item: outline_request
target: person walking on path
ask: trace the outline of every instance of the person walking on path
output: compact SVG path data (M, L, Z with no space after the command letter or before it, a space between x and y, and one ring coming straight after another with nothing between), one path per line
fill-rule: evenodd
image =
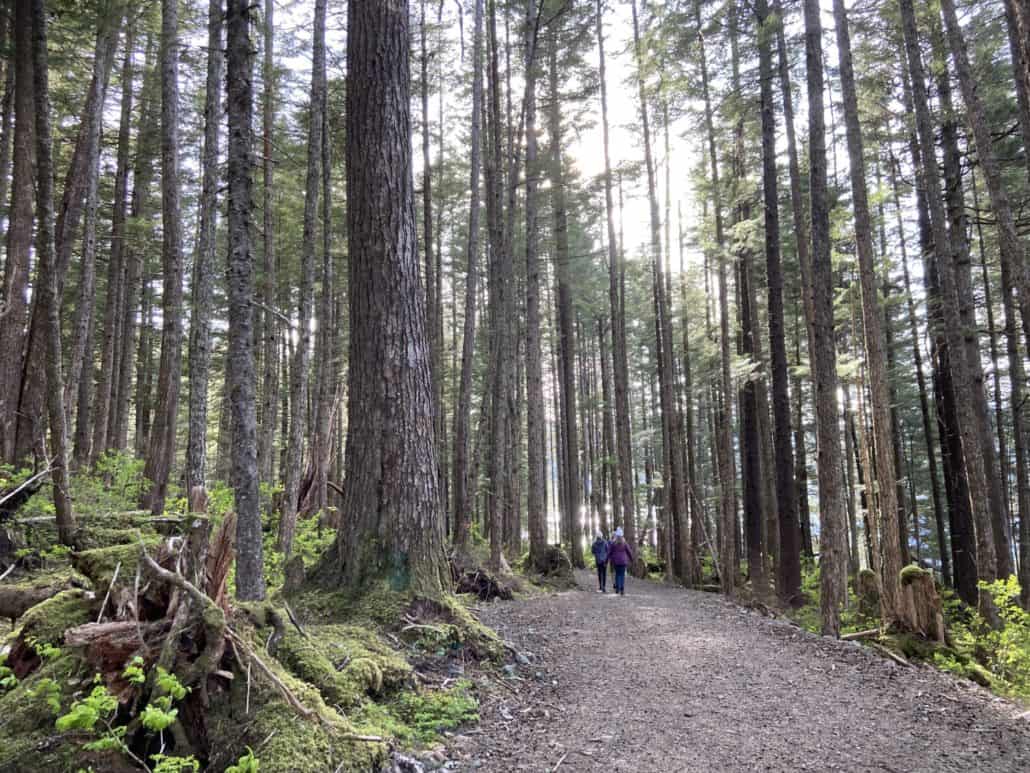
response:
M608 560L609 543L600 532L598 533L591 549L595 560L597 571L599 587L599 592L606 593L607 566Z
M608 547L608 558L614 569L614 588L617 595L625 595L625 577L627 568L632 562L634 557L632 549L622 536L622 529L618 528L615 533L615 537Z

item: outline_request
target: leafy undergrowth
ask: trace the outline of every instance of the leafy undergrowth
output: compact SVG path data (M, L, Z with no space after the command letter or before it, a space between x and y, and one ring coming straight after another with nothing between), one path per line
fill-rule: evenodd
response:
M1005 580L981 584L981 589L991 595L1004 625L998 630L993 629L977 611L960 600L951 590L940 588L948 641L944 646L915 635L887 632L862 640L883 646L907 659L927 663L988 688L1000 695L1030 702L1030 614L1019 606L1020 588L1016 577L1012 576ZM877 603L851 586L849 590L847 605L841 614L841 633L846 634L869 630L880 626ZM806 604L789 612L790 618L807 630L818 633L821 628L819 582L819 569L807 567L803 575L803 588Z
M45 585L50 596L26 611L0 646L0 772L23 770L28 759L36 770L154 771L207 770L311 772L377 770L388 765L392 750L412 751L434 743L441 734L478 720L478 701L467 670L492 669L506 657L503 642L468 609L475 599L447 594L431 599L393 591L384 582L357 596L307 583L288 595L281 590L286 570L274 549L266 550L270 602L237 605L228 623L240 646L228 646L204 684L167 694L153 690L156 651L140 664L133 657L102 674L87 662L86 652L65 645L65 630L96 620L106 596L107 621L131 602L146 608L146 589L133 601L142 538L150 552L185 523L185 500L170 499L166 520L156 523L135 508L142 481L140 466L126 457L110 456L97 473L73 478L79 524L75 551L57 546L53 522L36 521L18 533L19 569L4 585ZM312 518L299 522L294 555L310 566L330 544L334 533ZM214 530L232 507L231 491L219 487L210 492L208 516ZM53 512L46 489L32 499L18 515L45 516Z

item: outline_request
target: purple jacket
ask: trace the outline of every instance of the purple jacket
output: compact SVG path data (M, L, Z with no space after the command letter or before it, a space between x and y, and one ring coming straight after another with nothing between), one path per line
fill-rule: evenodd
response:
M630 545L625 541L614 541L609 544L608 555L608 559L613 566L628 566L632 563L633 555Z

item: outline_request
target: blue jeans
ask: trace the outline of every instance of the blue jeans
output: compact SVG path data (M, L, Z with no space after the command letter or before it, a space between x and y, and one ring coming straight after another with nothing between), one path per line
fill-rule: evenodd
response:
M599 586L599 590L605 590L606 584L607 567L606 563L597 564L597 571Z
M615 575L614 576L614 588L616 592L620 594L624 592L626 571L627 567L625 566L620 566L616 565L614 568Z

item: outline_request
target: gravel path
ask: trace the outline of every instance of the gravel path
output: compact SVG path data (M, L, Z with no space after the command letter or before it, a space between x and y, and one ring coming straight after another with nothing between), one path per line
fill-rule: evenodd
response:
M480 617L530 656L531 664L518 665L516 687L494 690L482 703L480 728L460 737L462 769L492 771L630 771L644 773L664 771L811 770L884 771L1030 771L1030 711L928 667L902 667L856 644L827 640L732 605L718 596L629 579L625 597L598 594L592 573L577 573L580 589L528 600L484 605Z

